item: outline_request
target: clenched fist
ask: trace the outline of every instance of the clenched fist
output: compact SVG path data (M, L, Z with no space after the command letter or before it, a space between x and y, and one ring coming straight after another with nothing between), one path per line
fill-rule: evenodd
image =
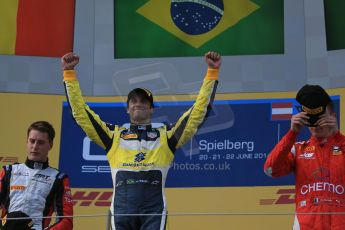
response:
M206 63L207 63L209 68L215 69L219 69L219 68L221 64L221 57L219 53L212 51L211 51L205 54L205 56Z
M75 67L79 62L79 56L73 53L68 53L61 57L61 63L63 70L73 70Z

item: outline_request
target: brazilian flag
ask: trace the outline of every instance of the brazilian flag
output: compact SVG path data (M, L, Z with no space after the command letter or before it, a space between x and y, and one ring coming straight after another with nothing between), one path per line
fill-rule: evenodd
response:
M326 31L327 43L327 48L328 50L332 50L345 49L345 1L343 0L324 0L325 16Z
M114 0L114 36L115 58L175 57L200 56L211 50L217 51L223 55L245 55L278 54L284 53L284 0Z

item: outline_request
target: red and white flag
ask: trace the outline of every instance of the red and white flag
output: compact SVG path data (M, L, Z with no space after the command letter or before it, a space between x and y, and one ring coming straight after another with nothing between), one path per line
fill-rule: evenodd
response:
M293 114L293 103L291 102L273 102L271 105L272 109L271 110L271 120L290 120Z

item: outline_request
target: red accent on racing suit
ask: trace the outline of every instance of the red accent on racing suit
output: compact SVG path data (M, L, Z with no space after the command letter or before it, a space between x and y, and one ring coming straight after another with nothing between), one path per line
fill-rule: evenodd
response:
M269 155L265 163L264 169L266 174L273 177L279 177L294 172L296 179L296 213L294 227L295 230L336 230L345 229L345 216L340 214L322 214L326 212L345 212L345 136L339 132L328 138L322 141L313 136L307 141L299 142L295 142L297 134L290 130L274 148ZM304 213L322 213L319 215Z
M48 162L43 163L26 160L26 163L9 165L4 166L0 172L0 203L2 210L2 218L9 212L21 211L31 217L35 217L39 216L50 217L55 210L57 216L73 216L73 204L71 192L69 184L69 180L66 174L60 172L56 169L49 167ZM37 219L33 218L33 229L68 230L73 229L73 222L72 218L57 218L56 223L50 226L51 218Z

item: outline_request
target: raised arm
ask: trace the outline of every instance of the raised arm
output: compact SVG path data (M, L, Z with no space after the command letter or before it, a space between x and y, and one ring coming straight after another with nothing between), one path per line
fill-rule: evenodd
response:
M270 153L267 158L264 167L264 171L268 176L275 177L285 176L294 170L295 149L294 145L296 138L298 134L304 126L310 124L307 122L308 118L309 118L305 112L302 112L292 116L290 129L287 134L283 137Z
M86 104L83 99L79 83L77 79L76 72L74 69L79 62L79 56L73 53L68 53L61 58L61 62L63 70L63 76L66 95L67 99L72 111L72 114L76 122L83 130L89 138L97 144L104 149L110 149L112 142L112 132L110 128L106 123L101 120L99 116L92 111Z
M77 66L79 62L79 56L73 53L66 53L61 59L61 64L64 71L67 70L74 70L75 66Z
M206 117L214 98L218 82L218 72L221 65L221 57L218 53L214 52L209 52L205 54L205 61L208 65L208 69L202 85L196 100L193 106L181 116L172 129L168 131L168 139L170 148L173 152L187 142L196 132L198 128L202 123Z
M208 68L211 69L219 69L221 65L221 58L220 54L219 54L215 52L209 52L205 54L205 61L208 65Z

